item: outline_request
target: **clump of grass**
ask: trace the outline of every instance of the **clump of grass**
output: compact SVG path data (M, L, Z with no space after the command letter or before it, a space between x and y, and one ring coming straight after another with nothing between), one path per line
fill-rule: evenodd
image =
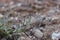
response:
M4 37L8 37L14 33L19 33L24 32L24 29L19 29L21 28L17 29L13 29L9 27L2 25L0 25L0 36Z

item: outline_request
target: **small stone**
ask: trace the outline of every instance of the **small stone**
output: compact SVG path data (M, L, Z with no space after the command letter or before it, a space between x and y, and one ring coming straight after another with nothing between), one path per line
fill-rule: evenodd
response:
M17 3L16 6L20 7L22 4L23 3Z
M17 29L17 25L12 25L11 28L13 28Z
M27 36L25 40L32 40L28 37Z
M37 15L35 16L31 16L31 23L40 22L41 24L42 20L43 22L44 16Z
M43 33L38 29L33 29L33 31L32 31L37 38L42 38L43 37Z
M56 31L52 33L52 40L59 40L60 38L60 32Z
M32 38L32 36L29 36L29 38Z
M11 17L10 18L9 20L13 20L15 18Z
M15 17L15 20L18 20L18 17Z
M3 16L4 15L0 14L0 18L3 18Z
M12 1L8 4L13 5L15 3Z
M42 31L45 29L42 27L38 28Z
M33 17L31 17L31 23L37 22L35 21L37 20Z
M23 37L18 38L18 40L32 40L28 37L27 37L21 36Z
M25 40L25 37L21 37L21 40Z
M55 16L51 18L53 19L51 20L58 20L60 18Z
M18 20L18 17L11 17L7 20Z

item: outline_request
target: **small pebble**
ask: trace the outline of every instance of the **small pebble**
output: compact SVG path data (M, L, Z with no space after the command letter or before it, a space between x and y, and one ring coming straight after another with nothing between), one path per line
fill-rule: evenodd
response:
M42 38L43 37L43 33L38 29L33 29L33 31L32 31L37 38Z
M56 31L52 33L52 40L56 40L60 39L60 32Z

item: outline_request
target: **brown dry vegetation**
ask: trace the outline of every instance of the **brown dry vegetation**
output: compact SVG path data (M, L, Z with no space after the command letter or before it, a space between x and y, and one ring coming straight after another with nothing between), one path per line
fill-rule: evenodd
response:
M0 22L1 23L0 27L2 25L3 28L2 29L6 26L7 27L7 31L6 29L2 30L0 30L1 33L4 33L2 34L0 34L1 37L0 40L6 40L4 39L9 40L52 40L52 36L51 36L53 32L55 32L57 29L60 33L60 0L4 0L0 0L0 6L1 4L0 10L0 14L3 16L0 16L1 19L0 20L5 21L3 22L4 23ZM19 5L21 4L18 5L18 3L22 3L20 7ZM12 1L15 2L11 4Z

